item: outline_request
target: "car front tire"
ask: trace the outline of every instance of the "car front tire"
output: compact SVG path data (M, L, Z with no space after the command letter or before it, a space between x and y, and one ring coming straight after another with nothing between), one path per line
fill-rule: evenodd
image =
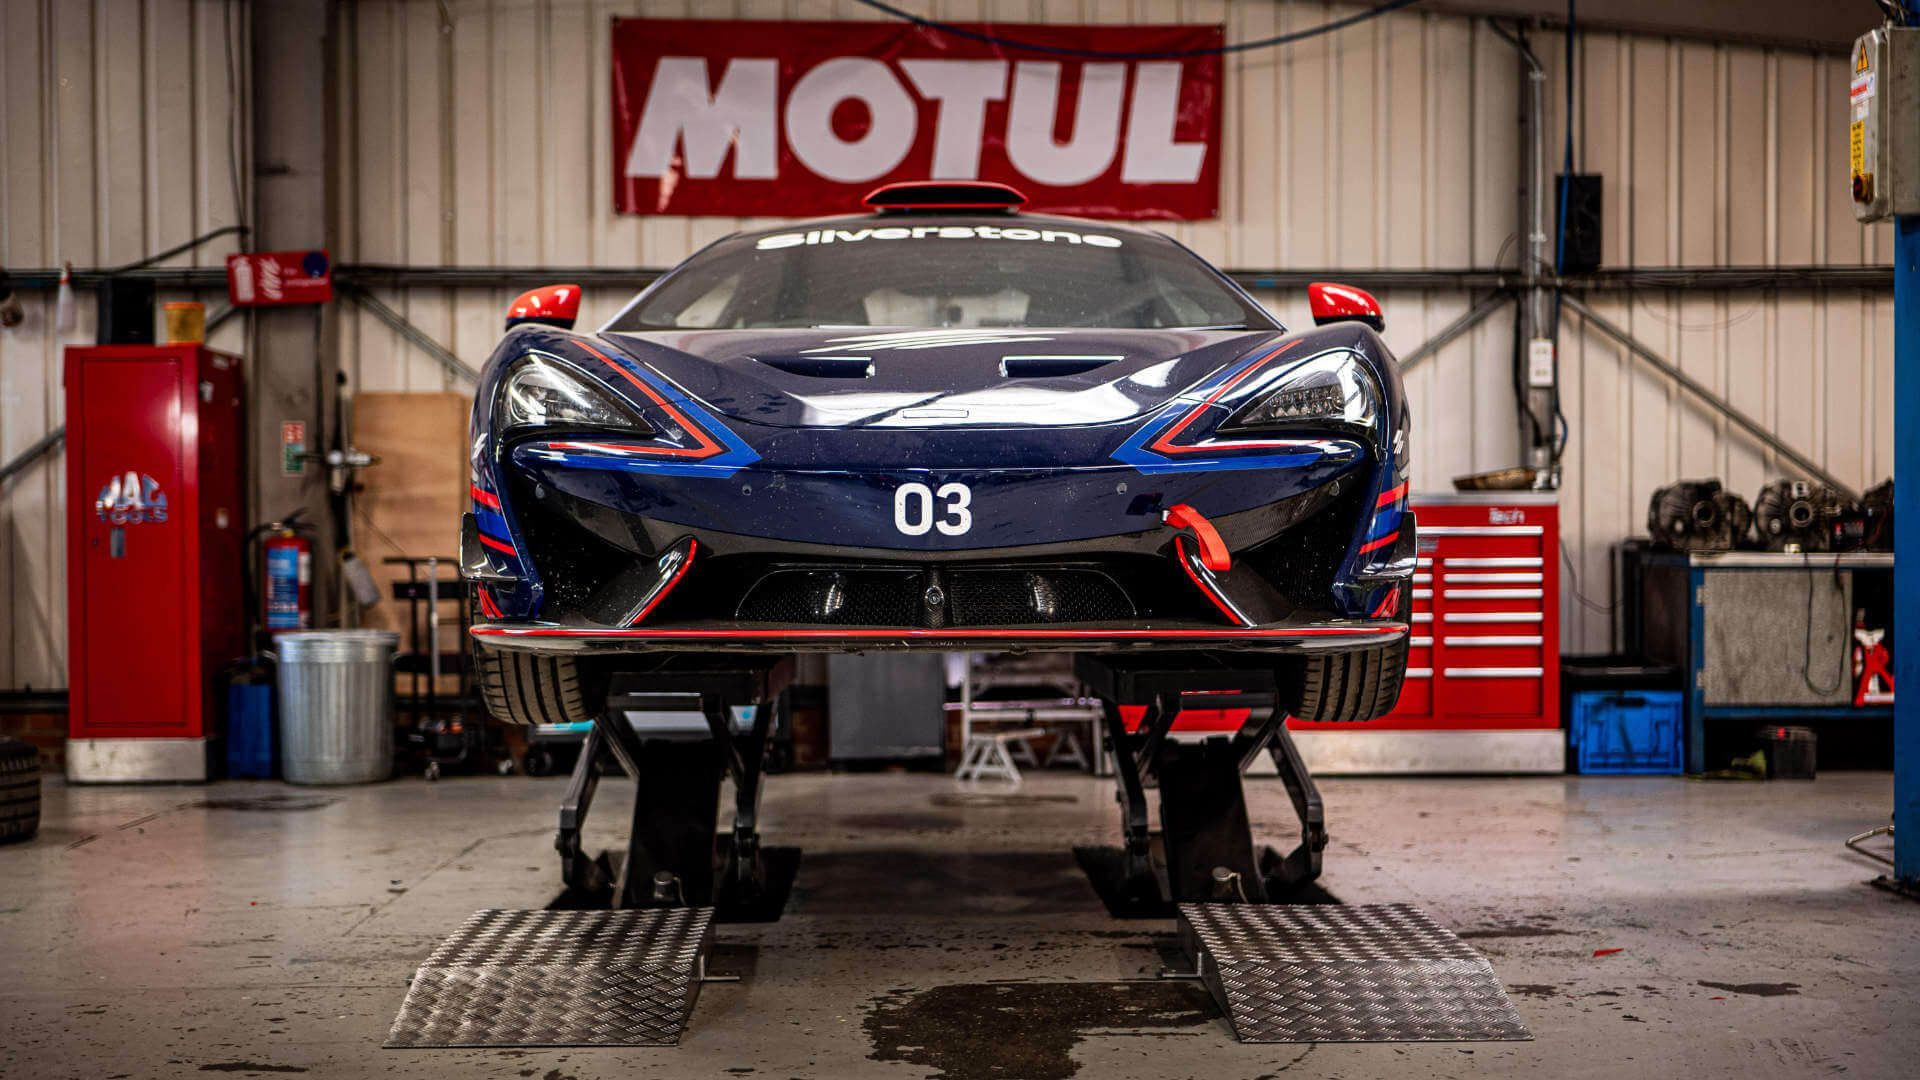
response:
M1361 722L1376 719L1389 713L1396 704L1403 684L1408 654L1408 640L1404 636L1391 644L1294 658L1282 668L1281 688L1290 716L1305 722Z
M499 721L527 726L591 722L604 710L606 698L605 678L593 665L579 657L548 655L493 648L470 636L469 642L477 684L488 712ZM475 621L481 621L476 593L473 605Z

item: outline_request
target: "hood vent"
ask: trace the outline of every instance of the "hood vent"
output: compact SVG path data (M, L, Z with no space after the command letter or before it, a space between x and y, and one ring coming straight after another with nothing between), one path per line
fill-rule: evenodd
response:
M1009 355L1002 358L1000 369L1002 375L1014 378L1058 377L1084 373L1124 358L1120 355Z
M774 358L756 357L759 362L792 374L813 378L862 379L872 377L874 371L870 356L795 356Z

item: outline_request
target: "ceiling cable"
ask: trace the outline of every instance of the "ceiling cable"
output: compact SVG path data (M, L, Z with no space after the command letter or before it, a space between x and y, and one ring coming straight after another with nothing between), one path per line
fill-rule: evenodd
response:
M1145 60L1183 59L1228 54L1281 46L1340 30L1414 4L1420 0L1390 0L1375 7L1320 25L1267 38L1203 48L1154 52L1112 51L1040 44L966 29L913 13L878 0L857 0L861 4L930 30L978 42L1037 53L1090 59Z

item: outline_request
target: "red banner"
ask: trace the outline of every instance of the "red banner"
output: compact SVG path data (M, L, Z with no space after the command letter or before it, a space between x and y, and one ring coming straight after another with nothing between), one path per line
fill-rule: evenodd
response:
M803 216L858 211L860 196L884 182L926 179L983 179L1009 183L1028 195L1030 210L1130 219L1204 219L1218 213L1221 56L1168 56L1222 45L1219 25L1097 26L966 24L959 29L1053 48L1137 55L1142 59L1084 58L995 45L903 22L810 22L614 19L612 38L613 186L616 210L640 215Z

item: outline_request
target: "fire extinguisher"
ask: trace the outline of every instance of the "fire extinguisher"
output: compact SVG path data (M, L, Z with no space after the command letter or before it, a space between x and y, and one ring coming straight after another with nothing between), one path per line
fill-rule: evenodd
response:
M312 619L312 541L299 531L305 526L298 522L298 512L281 521L270 523L262 528L267 534L262 544L261 610L262 624L269 635L285 631L310 628Z

